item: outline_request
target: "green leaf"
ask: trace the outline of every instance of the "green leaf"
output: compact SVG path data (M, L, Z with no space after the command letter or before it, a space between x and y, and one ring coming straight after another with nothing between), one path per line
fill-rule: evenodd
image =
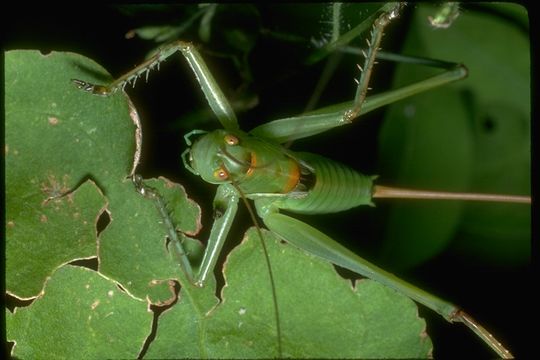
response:
M11 51L6 53L5 81L6 91L6 142L5 149L6 167L7 273L6 281L8 290L19 297L32 297L38 294L46 277L59 265L74 259L96 256L95 225L106 201L102 194L107 192L109 184L124 177L131 165L134 141L116 141L120 138L128 138L133 126L128 114L126 98L120 95L105 99L89 96L78 90L71 84L70 79L83 77L91 81L102 81L107 78L106 72L96 64L78 55L53 53L45 56L36 51Z
M128 177L134 164L134 153L136 149L135 126L131 116L136 116L122 93L105 98L85 93L70 83L72 78L100 84L110 81L108 74L94 62L79 55L67 53L52 53L45 56L36 51L11 51L6 54L6 172L7 266L8 274L6 278L9 292L19 298L29 298L37 295L42 289L44 280L60 265L76 259L98 256L100 273L121 282L127 291L143 300L149 294L155 302L166 302L170 296L167 283L160 283L161 287L152 282L176 277L177 265L166 255L165 244L166 231L160 223L161 219L153 203L139 195ZM175 211L178 229L190 234L196 234L200 229L199 207L187 200L184 190L162 179L161 187L171 203L182 208ZM105 206L111 221L100 235L99 245L96 238L96 221Z
M281 337L283 356L297 358L370 358L414 358L427 357L431 352L431 342L425 331L425 322L418 317L416 305L409 299L371 280L362 280L352 284L338 275L330 264L282 242L270 233L264 230L265 238L274 275L281 328ZM157 336L147 352L148 358L197 358L203 356L213 358L271 358L278 357L275 313L269 277L257 232L251 229L242 243L229 254L225 266L224 273L226 284L221 293L222 302L208 313L202 313L193 307L189 296L181 293L181 301L159 317Z
M154 203L137 193L131 181L127 181L122 186L117 188L110 205L111 213L111 222L100 236L99 258L100 262L99 271L108 277L116 279L134 296L143 299L150 295L153 303L165 302L169 301L170 293L166 280L178 278L179 267L172 256L170 256L166 246L168 230L164 225L164 221ZM150 186L154 187L161 194L178 229L186 233L196 234L200 228L200 208L192 201L187 199L185 191L180 185L174 184L163 178L145 182Z
M105 278L92 270L67 265L58 269L47 282L43 293L28 308L18 308L13 314L6 310L6 320L7 339L16 341L12 355L22 358L31 358L42 357L58 359L89 358L135 358L142 347L150 331L153 317L147 310L147 304L134 299L120 289L114 281Z
M20 298L30 298L41 292L44 282L54 269L74 259L88 258L97 256L97 249L95 235L97 216L104 205L104 199L93 182L87 181L73 192L63 197L44 202L42 193L37 193L25 199L19 211L11 207L7 217L6 242L6 290L12 294L16 294Z
M105 71L92 61L81 56L68 53L54 53L44 56L37 51L11 51L6 54L6 182L8 231L6 239L8 291L17 298L35 297L42 291L46 278L63 264L78 259L98 256L99 272L109 280L120 283L131 296L158 304L169 304L177 298L171 280L180 278L186 283L179 268L167 251L165 245L167 230L154 203L146 199L136 191L129 177L137 161L133 159L136 151L136 112L130 108L126 97L120 93L106 99L82 92L70 83L73 78L100 84L110 80ZM164 194L178 231L196 235L200 227L200 210L197 205L187 199L184 189L163 179L148 182ZM216 303L211 280L205 290L198 295L208 304L198 303L199 308L210 308ZM105 209L110 221L97 238L97 219ZM24 348L25 338L19 338L15 329L11 338ZM61 351L70 352L72 348L67 347ZM66 283L67 291L71 285Z
M436 11L430 6L418 6L402 52L464 63L469 70L469 77L449 87L403 101L393 106L387 114L380 138L380 147L383 175L401 186L452 191L530 195L530 85L529 36L505 18L464 10L448 30L433 30L426 19ZM390 212L383 255L386 261L397 268L405 268L420 264L444 250L454 239L454 247L479 258L514 263L526 263L530 256L530 208L526 206L449 202L435 205L418 202L409 202L393 206ZM398 68L394 86L413 82L430 74L428 70L405 64ZM507 4L511 11L525 12L524 8L513 4Z

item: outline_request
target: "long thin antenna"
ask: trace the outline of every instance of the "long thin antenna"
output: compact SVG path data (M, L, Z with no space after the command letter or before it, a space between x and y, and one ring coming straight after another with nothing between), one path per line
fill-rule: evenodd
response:
M231 182L231 183L239 193L249 213L251 219L255 227L259 237L262 247L265 258L271 285L275 316L276 324L276 333L278 341L277 343L278 351L278 357L282 358L281 328L280 324L279 307L278 305L276 288L274 278L270 260L268 252L262 233L261 228L255 215L252 208L243 192L235 182Z
M531 203L531 198L528 196L512 195L494 194L472 193L453 192L433 191L409 189L384 186L380 185L374 185L373 198L388 198L411 199L428 199L451 200L479 201L494 202L517 203Z

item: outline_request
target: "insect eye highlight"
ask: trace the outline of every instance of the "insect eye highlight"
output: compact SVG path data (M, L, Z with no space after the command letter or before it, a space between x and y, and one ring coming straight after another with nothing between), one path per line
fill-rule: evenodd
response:
M228 134L224 136L224 139L227 144L231 146L237 145L239 143L239 139L235 136L230 134Z
M227 180L229 176L228 172L223 168L218 168L220 169L215 170L213 175L214 175L215 178L221 180Z

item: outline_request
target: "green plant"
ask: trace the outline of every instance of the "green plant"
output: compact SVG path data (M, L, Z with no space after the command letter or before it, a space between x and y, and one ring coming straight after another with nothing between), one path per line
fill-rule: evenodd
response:
M47 283L46 292L27 309L19 309L16 317L7 312L9 331L36 328L35 332L9 334L16 337L27 336L39 348L60 351L53 355L69 357L75 351L93 357L132 357L137 355L149 332L152 314L146 312L146 296L155 305L168 305L175 300L176 288L167 281L182 276L167 254L161 221L152 203L141 197L127 178L133 167L133 154L136 148L136 138L128 104L121 94L107 101L80 93L68 83L72 77L105 84L110 78L103 69L87 59L71 54L54 54L44 57L36 52L12 52L6 58L6 162L8 275L6 282L9 292L21 298L31 298L39 294L47 277L58 268ZM178 356L178 346L169 347L173 341L180 345L195 342L204 334L211 344L201 353L185 352L185 356L233 356L234 343L219 338L233 323L245 328L247 335L260 334L252 344L240 342L245 356L254 355L273 347L275 335L270 327L261 326L274 323L270 295L262 296L258 292L269 291L268 281L257 257L243 254L258 251L249 237L244 246L235 251L227 263L229 292L236 284L255 305L234 306L243 295L223 293L225 301L211 321L201 321L203 313L186 305L185 296L160 318L158 332L148 354ZM278 285L278 292L290 293L289 287L298 288L299 284L322 283L321 277L330 276L324 292L310 287L304 290L330 297L307 311L318 318L329 310L326 305L351 296L347 283L337 278L328 264L322 264L304 255L288 251L287 255L270 256L277 266L296 270L301 281ZM161 178L152 183L176 210L170 209L179 228L188 233L197 232L197 207L185 200L177 186ZM351 312L348 299L332 312L324 330L329 333L359 325L353 314L360 316L362 311ZM99 272L62 265L75 259L94 258L99 253ZM203 303L209 308L216 303L211 285L200 295ZM111 219L99 234L99 251L96 247L96 219L100 216ZM250 316L253 307L263 316L254 329L248 321L237 320ZM311 347L318 355L327 354L309 342L297 340L299 354ZM58 332L55 346L51 349L51 332L46 329L52 324L67 331ZM287 317L282 320L300 327L307 322L303 316L299 318ZM193 333L193 321L175 320L176 316L199 319L198 333ZM278 301L298 307L298 299L280 297ZM421 322L411 321L412 332L418 335L422 327ZM380 341L372 351L380 357L380 348L388 348L388 344ZM317 280L309 281L303 268L321 267L309 273ZM420 341L419 349L429 352L428 339ZM404 346L398 351L414 351L413 347ZM25 341L21 340L16 346L23 350ZM103 346L113 341L123 346ZM187 207L194 215L186 220ZM69 344L74 347L63 348L57 344ZM406 352L399 352L403 356L417 356ZM416 316L414 307L410 308L412 318ZM334 316L343 316L342 321L335 321ZM44 251L48 256L33 257ZM88 327L79 326L85 319ZM344 348L337 340L334 345ZM117 281L124 290L118 290Z

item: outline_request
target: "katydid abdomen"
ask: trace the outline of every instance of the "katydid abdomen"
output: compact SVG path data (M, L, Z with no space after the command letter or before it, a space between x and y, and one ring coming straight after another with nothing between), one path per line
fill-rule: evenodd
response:
M306 197L288 197L278 200L278 207L298 213L309 214L314 214L331 213L343 211L362 205L373 205L372 201L373 176L364 175L342 164L312 153L296 153L299 159L303 160L314 169L314 184L308 189Z

